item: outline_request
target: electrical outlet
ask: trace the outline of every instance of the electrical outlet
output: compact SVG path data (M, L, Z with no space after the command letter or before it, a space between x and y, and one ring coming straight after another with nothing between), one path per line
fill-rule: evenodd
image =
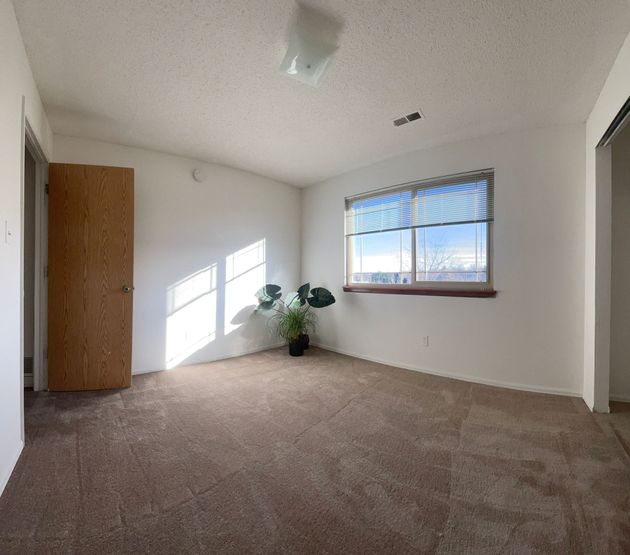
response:
M427 347L429 346L429 336L422 336L422 346Z

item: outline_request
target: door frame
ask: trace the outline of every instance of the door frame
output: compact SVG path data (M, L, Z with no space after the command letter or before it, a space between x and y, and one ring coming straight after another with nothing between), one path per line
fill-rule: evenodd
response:
M34 346L33 369L33 390L38 391L47 390L47 358L46 354L47 332L47 253L48 231L47 196L46 191L48 172L48 161L28 119L25 115L22 151L21 208L20 280L21 316L20 320L21 348L21 369L22 391L24 387L24 309L23 305L24 293L24 231L25 213L24 150L28 150L35 161L36 166L35 187L35 226L34 295Z
M606 122L607 126L601 135L597 143L592 146L587 145L587 193L586 202L591 201L594 207L592 226L592 242L589 249L589 229L587 224L585 320L584 369L584 400L593 412L609 413L610 389L611 305L612 249L612 142L624 127L630 123L630 96L625 96L621 106ZM589 191L589 180L593 183L594 187Z

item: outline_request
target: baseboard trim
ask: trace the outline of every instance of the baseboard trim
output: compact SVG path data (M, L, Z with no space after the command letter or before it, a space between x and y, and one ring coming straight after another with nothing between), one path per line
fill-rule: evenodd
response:
M610 395L610 399L611 401L622 402L630 403L630 396L622 395Z
M499 387L515 390L530 392L582 398L582 393L565 389L533 386L504 381L481 378L433 369L422 368L418 366L395 362L368 356L361 354L319 343L311 342L313 345L322 349L373 362L437 376L490 386Z
M262 346L253 349L214 358L204 361L197 362L174 367L172 369L142 370L132 370L132 376L146 374L156 372L169 371L188 366L192 366L230 359L257 353L281 347L287 344L284 342L279 342L270 345Z
M10 478L19 458L24 447L24 443L21 439L18 444L18 448L10 460L10 464L7 471L0 478L0 496L1 496Z

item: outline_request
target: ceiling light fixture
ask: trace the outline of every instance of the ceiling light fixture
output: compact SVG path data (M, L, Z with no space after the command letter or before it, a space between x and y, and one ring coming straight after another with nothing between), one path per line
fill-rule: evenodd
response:
M322 76L328 65L336 48L326 44L320 43L296 29L291 33L288 48L284 58L280 66L280 70L288 76L308 85L314 87L318 86Z
M312 87L318 86L338 46L343 23L340 19L330 12L310 7L298 0L288 31L288 44L285 56L280 65L280 70L285 75Z

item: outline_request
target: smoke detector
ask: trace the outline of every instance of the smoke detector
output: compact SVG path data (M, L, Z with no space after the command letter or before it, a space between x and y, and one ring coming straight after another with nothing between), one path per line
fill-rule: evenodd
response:
M424 118L424 115L419 111L417 111L404 116L399 117L393 120L393 125L397 127L408 123L414 121Z
M205 176L204 172L200 169L194 169L192 173L192 176L195 181L201 183L201 182L205 181Z

